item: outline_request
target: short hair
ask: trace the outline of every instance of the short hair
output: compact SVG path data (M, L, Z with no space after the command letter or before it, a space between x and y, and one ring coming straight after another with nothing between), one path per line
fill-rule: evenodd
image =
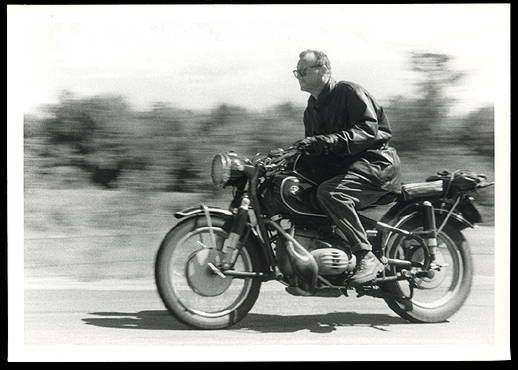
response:
M330 71L331 69L331 65L329 59L325 53L321 51L309 49L303 51L299 54L299 58L303 58L306 55L311 53L315 55L316 59L316 63L322 65L326 66Z

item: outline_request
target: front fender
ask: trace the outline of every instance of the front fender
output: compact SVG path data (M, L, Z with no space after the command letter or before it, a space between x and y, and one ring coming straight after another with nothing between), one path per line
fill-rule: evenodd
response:
M253 228L252 229L249 238L249 242L253 244L253 247L261 251L259 254L261 259L260 264L261 268L261 272L268 272L270 268L265 252L265 247L259 236ZM173 215L177 218L181 220L182 224L190 219L198 217L205 217L205 212L202 205L197 207L190 207L177 212ZM210 216L220 217L225 220L224 230L229 231L233 214L229 211L218 207L206 206Z
M190 217L198 215L203 215L205 214L203 209L202 206L198 206L200 207L190 207L174 213L174 216L179 219L187 217ZM208 206L207 207L208 211L212 216L212 214L224 216L232 216L232 213L229 211L218 207Z

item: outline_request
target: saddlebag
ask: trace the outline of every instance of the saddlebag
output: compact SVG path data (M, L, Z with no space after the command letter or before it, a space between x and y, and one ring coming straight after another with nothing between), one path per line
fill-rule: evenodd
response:
M401 188L401 192L405 200L410 200L420 198L438 198L442 196L444 191L443 179L434 181L418 183L404 184Z
M451 173L447 170L440 171L434 176L430 176L426 181L436 181L440 179L444 182L445 196L452 197L459 193L472 191L476 189L478 185L487 181L487 176L470 170L459 169Z

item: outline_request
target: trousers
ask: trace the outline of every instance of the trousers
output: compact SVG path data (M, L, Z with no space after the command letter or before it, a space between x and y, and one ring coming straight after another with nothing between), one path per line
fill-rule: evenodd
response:
M319 204L323 210L331 219L347 238L351 246L351 251L354 252L361 250L372 250L372 247L367 238L366 232L355 210L365 208L374 203L389 191L381 188L365 177L352 171L349 171L344 174L337 175L323 182L318 186L316 196Z

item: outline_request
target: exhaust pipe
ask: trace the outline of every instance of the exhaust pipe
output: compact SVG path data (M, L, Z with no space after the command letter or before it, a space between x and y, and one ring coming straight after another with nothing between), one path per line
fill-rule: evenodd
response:
M288 256L289 263L297 277L301 280L297 282L302 284L301 288L310 292L314 292L316 287L318 272L318 266L316 261L312 255L292 236L285 231L280 225L272 221L267 222L276 229L279 234L285 238L286 242L286 247L285 249Z

